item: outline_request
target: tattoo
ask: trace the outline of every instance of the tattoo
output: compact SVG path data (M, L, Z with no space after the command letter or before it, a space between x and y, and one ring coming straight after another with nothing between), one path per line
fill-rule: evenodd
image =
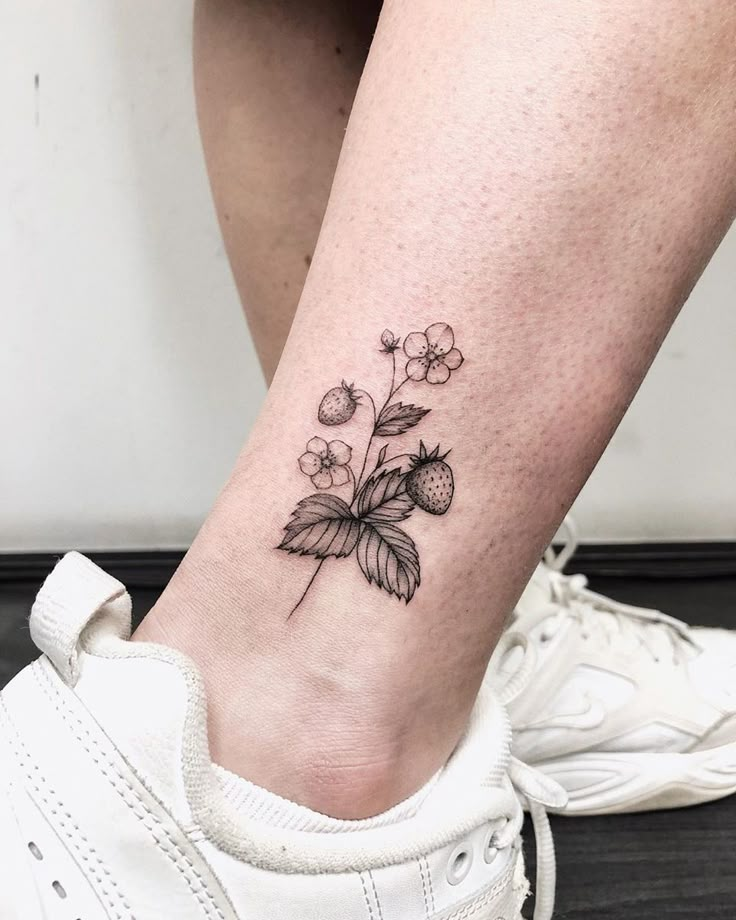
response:
M455 346L453 329L445 323L433 323L423 332L411 332L402 342L388 329L381 334L381 351L392 358L392 376L388 396L379 411L370 394L344 381L326 392L318 407L317 420L325 426L341 425L352 419L358 408L370 404L372 412L370 435L357 479L351 465L353 450L346 442L312 437L298 460L299 469L319 492L300 500L284 529L285 535L277 548L291 553L314 556L320 561L289 618L303 601L326 559L354 556L367 581L409 603L420 583L420 562L415 542L398 524L408 519L416 508L435 516L447 513L454 494L454 474L439 446L429 451L421 440L416 453L388 456L389 444L383 444L378 451L370 473L366 471L377 440L401 435L418 424L431 410L393 400L400 389L410 382L445 383L465 359ZM401 347L406 358L403 378L397 383L397 353ZM327 490L350 488L350 501Z

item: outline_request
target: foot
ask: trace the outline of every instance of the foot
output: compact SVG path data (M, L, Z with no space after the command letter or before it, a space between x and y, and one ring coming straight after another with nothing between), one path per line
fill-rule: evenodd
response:
M505 710L491 692L482 693L463 742L431 784L391 811L364 821L335 820L284 800L211 763L207 740L206 707L201 678L187 658L160 645L130 642L130 600L123 587L79 554L70 554L61 561L40 592L30 617L31 634L43 654L0 693L0 862L6 873L0 892L0 916L5 920L143 919L212 920L363 920L367 917L408 920L455 920L485 917L518 918L527 890L519 833L522 821L519 793L531 804L540 845L535 918L551 917L554 883L549 827L541 804L560 807L565 797L554 784L510 758Z
M721 798L736 791L736 634L727 631L692 627L656 611L624 605L588 590L583 575L566 576L542 562L522 597L506 636L493 657L487 680L492 685L509 667L518 668L523 657L526 679L515 683L513 699L507 698L514 733L513 754L555 779L569 792L567 814L604 814L686 806Z

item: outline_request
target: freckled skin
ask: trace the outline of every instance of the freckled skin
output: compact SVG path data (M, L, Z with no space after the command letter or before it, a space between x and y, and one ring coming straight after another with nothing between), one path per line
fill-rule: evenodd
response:
M213 759L290 799L341 818L372 816L411 794L441 767L458 741L501 627L553 532L601 455L675 316L736 211L736 4L731 0L411 0L386 0L367 63L377 6L318 0L197 0L195 66L200 121L214 196L231 262L266 374L278 368L264 409L214 510L139 635L181 648L201 667L208 694ZM286 626L283 618L295 601L295 584L273 542L301 487L294 461L326 376L356 373L371 393L393 358L365 346L378 329L420 329L437 314L451 323L466 360L462 372L434 392L421 435L452 443L456 485L450 512L438 522L412 516L411 533L421 550L422 580L408 608L337 566ZM412 382L399 395L420 407L426 390ZM314 253L304 291L305 253ZM304 558L299 587L313 570Z

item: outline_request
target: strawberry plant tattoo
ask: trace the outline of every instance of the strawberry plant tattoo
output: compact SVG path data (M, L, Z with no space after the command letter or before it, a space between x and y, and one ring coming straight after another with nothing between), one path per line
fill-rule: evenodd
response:
M290 615L301 605L326 559L354 556L368 582L409 603L420 583L420 560L414 541L400 526L417 508L433 516L447 513L454 495L454 473L438 445L429 451L421 439L416 454L397 454L390 458L388 442L379 448L369 473L367 469L378 439L400 436L418 424L431 410L395 400L396 394L409 382L446 383L465 360L454 342L453 329L445 323L433 323L423 332L412 332L401 341L388 329L381 334L381 351L392 358L392 375L388 396L379 410L370 394L344 381L327 391L319 405L316 418L324 426L339 426L351 420L360 406L369 404L372 410L372 426L357 479L351 465L353 449L343 441L311 437L298 461L299 468L319 491L299 501L284 529L284 536L277 548L293 554L313 556L320 561ZM401 347L405 357L404 377L397 383L397 353ZM327 490L350 488L349 501Z

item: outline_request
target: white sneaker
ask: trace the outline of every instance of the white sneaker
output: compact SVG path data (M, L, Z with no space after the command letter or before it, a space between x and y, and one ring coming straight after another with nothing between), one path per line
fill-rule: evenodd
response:
M604 814L686 806L719 798L736 792L736 634L723 630L693 628L660 612L622 604L588 590L584 576L567 576L542 562L519 603L506 636L497 649L489 669L488 681L492 686L511 667L517 674L505 695L513 728L513 753L560 783L569 792L566 814Z
M544 805L561 807L565 794L554 783L510 758L508 722L502 705L488 692L481 697L464 740L439 776L416 796L380 817L361 822L335 821L285 801L211 764L208 753L205 700L200 678L188 659L163 647L129 642L131 602L122 585L74 552L60 562L39 593L29 621L33 639L44 654L22 672L0 693L0 917L4 920L204 920L517 920L527 892L519 832L523 818L519 793L533 804L539 854L536 918L550 918L554 893L553 850Z

